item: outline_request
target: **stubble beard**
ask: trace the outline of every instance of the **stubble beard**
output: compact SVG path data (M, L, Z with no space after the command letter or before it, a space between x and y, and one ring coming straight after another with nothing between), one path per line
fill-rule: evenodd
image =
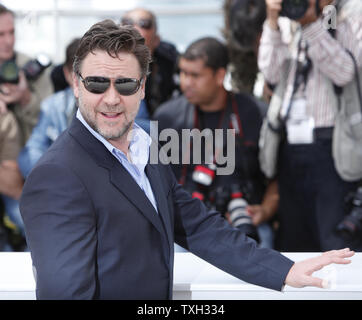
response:
M91 117L90 113L92 108L86 106L83 102L80 95L78 101L79 108L84 119L88 124L91 128L107 140L118 140L125 136L129 131L132 125L133 121L128 121L117 131L112 130L112 126L116 126L116 123L106 123L103 125L107 128L101 128L97 123L96 118L96 114L94 111L94 117ZM117 112L112 109L107 107L109 112Z

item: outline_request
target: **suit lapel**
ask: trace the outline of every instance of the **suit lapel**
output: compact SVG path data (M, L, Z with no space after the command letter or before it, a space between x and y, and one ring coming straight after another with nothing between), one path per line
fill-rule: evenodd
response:
M153 191L157 204L159 213L163 221L167 236L169 244L171 251L171 245L173 245L173 231L171 228L170 214L167 202L167 192L164 187L166 185L162 181L160 176L159 171L155 165L148 164L145 169Z
M159 217L153 206L143 191L123 166L120 164L110 169L110 178L111 182L119 191L123 193L134 206L138 208L141 212L154 226L161 234L164 234L163 228Z
M165 233L161 221L153 206L145 194L127 171L99 140L97 140L77 118L74 118L69 128L69 133L90 155L96 161L98 165L109 170L110 176L110 182L146 217L163 236Z

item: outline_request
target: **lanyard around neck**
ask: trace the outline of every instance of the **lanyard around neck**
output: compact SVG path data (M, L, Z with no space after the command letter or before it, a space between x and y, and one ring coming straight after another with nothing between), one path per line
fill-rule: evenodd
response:
M236 100L235 96L232 93L228 94L228 99L226 107L222 111L221 117L220 117L217 129L226 129L228 128L235 129L235 134L241 138L243 137L243 131L240 117ZM193 128L201 130L206 128L201 128L199 118L199 107L195 106L194 109L194 115ZM186 161L182 161L182 167L181 176L179 182L183 186L186 180L188 165ZM188 157L190 155L192 147L192 142L191 140L185 153L185 157ZM213 158L213 164L215 164L218 151L217 153L216 149Z

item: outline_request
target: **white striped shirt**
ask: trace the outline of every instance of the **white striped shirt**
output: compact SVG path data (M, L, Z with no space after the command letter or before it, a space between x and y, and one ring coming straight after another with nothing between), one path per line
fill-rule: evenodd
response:
M332 99L328 95L330 83L325 82L325 76L338 86L344 86L353 79L355 74L353 61L344 48L348 49L354 56L359 66L362 66L362 16L347 16L345 19L337 24L336 39L332 37L323 25L322 18L300 29L301 36L308 44L308 55L312 62L312 67L310 71L306 85L307 113L314 118L315 127L329 127L334 125L335 117L335 108L331 102ZM265 22L259 48L258 63L259 67L267 82L273 84L277 84L281 77L282 66L286 60L291 58L291 52L287 44L282 41L281 32L270 28L267 22ZM288 80L288 84L293 83L295 72L295 65L290 72Z

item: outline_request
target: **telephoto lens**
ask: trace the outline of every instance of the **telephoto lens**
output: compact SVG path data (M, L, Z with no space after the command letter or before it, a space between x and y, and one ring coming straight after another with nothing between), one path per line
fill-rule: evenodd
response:
M260 241L256 227L253 225L252 220L250 216L247 211L248 202L242 197L242 193L236 186L232 186L233 190L231 194L231 199L228 205L228 211L230 215L230 220L233 227L237 228L248 236L252 238L258 242Z

